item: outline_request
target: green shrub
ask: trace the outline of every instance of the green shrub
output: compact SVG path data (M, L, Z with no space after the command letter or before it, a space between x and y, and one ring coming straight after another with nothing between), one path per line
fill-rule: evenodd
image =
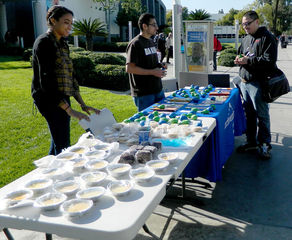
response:
M22 55L23 60L26 61L31 61L32 55L32 48L27 48L29 49L25 49Z
M76 47L70 44L69 43L69 48L71 53L74 52L81 52L85 51L85 49L81 47Z
M234 48L228 48L226 49L221 51L220 54L221 55L222 54L226 54L231 53L236 55L237 54L237 50Z
M1 43L0 46L0 55L15 56L22 56L22 55L24 51L24 49L18 46L13 46L9 44L3 43Z
M117 42L116 44L118 48L118 52L126 52L126 49L128 45L128 42Z
M234 60L236 56L236 54L230 53L226 53L224 54L225 53L221 54L220 55L218 59L218 64L222 66L232 67L235 66L234 61Z
M93 50L96 51L113 52L125 52L128 44L127 42L113 42L109 43L105 42L95 42L93 45Z
M222 46L222 51L229 48L235 48L231 45L233 44L227 43L223 43L221 44Z
M113 65L104 65L100 64L95 67L96 77L95 81L92 81L93 86L91 87L97 87L102 89L106 89L120 91L124 91L129 90L129 80L127 72L126 74L125 66Z
M73 53L75 52L71 53L71 58L73 63L74 71L74 75L80 85L84 85L84 84L88 78L92 78L94 74L94 65L91 59L87 56L77 53Z
M125 91L129 89L128 75L125 71L125 58L118 54L110 54L96 53L84 51L82 52L72 52L71 56L73 63L74 68L75 76L79 84L83 86L112 90L121 91ZM108 64L112 62L117 63L123 63L120 65Z
M121 54L111 53L100 53L93 52L87 56L92 60L92 61L95 65L99 64L103 64L120 65L124 65L126 64L126 60L125 57L120 55Z

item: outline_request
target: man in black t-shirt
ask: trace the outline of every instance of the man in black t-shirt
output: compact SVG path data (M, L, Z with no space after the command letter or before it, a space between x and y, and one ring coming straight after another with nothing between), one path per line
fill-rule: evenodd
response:
M126 70L129 74L129 78L131 90L131 94L138 109L140 111L152 105L153 103L158 102L164 98L164 93L162 89L162 85L161 78L165 76L166 72L165 70L166 66L158 62L157 51L154 43L151 37L156 34L158 27L155 18L152 14L146 13L140 16L138 23L140 30L140 34L135 37L129 44L126 51L127 55L126 66Z

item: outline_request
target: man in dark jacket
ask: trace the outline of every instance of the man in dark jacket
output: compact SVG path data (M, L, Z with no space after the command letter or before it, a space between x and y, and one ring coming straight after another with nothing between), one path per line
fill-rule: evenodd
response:
M277 69L276 63L277 59L277 42L275 37L264 27L260 27L259 22L259 17L255 11L247 11L242 18L242 25L245 31L248 35L244 38L241 45L238 50L239 55L236 58L234 62L240 66L239 74L242 80L240 87L244 101L244 106L246 114L247 126L246 136L248 142L237 149L238 152L247 152L253 150L258 150L259 156L263 159L270 159L271 141L270 125L269 106L262 98L262 83L268 75Z

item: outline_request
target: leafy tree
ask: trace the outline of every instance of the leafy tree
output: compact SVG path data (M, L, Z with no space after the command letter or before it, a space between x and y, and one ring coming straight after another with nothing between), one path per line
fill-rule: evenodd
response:
M236 10L232 8L233 9L230 9L229 13L228 13L221 18L221 19L216 22L217 25L229 26L233 26L234 24L235 17L234 16L239 13L239 10Z
M287 30L292 22L291 15L292 17L292 9L291 0L256 0L251 4L249 5L251 10L252 9L258 12L263 23L276 35L278 35Z
M188 15L188 20L204 20L210 18L211 15L206 11L202 9L195 9L195 11L191 11Z
M172 10L168 10L170 11L167 11L166 16L166 23L168 26L172 26Z
M97 18L93 20L92 21L90 17L87 21L87 19L78 20L73 23L73 34L71 35L78 35L85 36L86 38L86 49L92 51L93 49L93 36L106 36L107 34L105 30L105 26L103 22L102 22Z
M172 25L172 10L169 10L166 14L166 24L171 27ZM188 20L189 12L188 14L188 9L187 7L183 7L182 10L182 20Z
M115 9L116 11L117 5L118 7L119 0L91 0L94 2L99 3L101 4L101 8L100 6L99 10L103 10L105 13L105 18L107 26L107 31L108 33L107 38L107 42L111 42L111 14Z
M132 21L132 23L134 27L138 27L138 20L140 16L145 10L145 9L142 5L140 0L123 0L121 3L121 7L117 15L116 22L119 26L127 26L129 21Z

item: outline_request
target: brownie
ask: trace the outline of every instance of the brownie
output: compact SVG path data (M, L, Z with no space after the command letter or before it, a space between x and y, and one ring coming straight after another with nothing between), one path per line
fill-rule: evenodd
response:
M152 158L152 153L150 151L144 150L138 150L135 155L135 157L138 162L143 164L151 160Z
M119 160L119 163L127 163L131 165L135 163L135 156L130 153L131 152L126 151L122 153Z

